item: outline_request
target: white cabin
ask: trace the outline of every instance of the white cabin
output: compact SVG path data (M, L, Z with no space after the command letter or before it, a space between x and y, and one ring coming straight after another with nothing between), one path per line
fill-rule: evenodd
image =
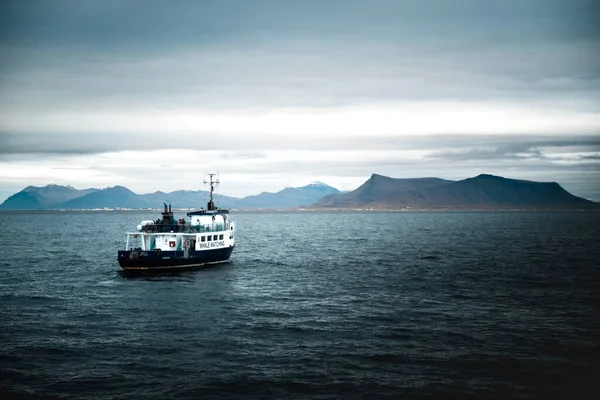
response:
M139 239L135 247L139 247L143 251L179 251L194 250L198 251L226 247L233 247L235 226L233 222L227 219L227 214L219 213L209 213L200 215L191 215L191 221L184 224L176 225L176 230L171 230L167 232L159 232L152 229L149 232L148 228L154 228L155 225L153 221L143 221L138 226L138 232L128 232L126 248L130 248L130 238Z

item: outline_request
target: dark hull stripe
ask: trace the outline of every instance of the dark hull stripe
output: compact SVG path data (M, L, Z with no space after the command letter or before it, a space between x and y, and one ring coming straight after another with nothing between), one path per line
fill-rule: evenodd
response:
M186 259L184 251L164 251L160 252L152 251L141 251L138 256L132 257L132 251L118 251L118 264L125 270L130 271L140 271L177 270L190 269L212 264L224 263L228 261L233 250L233 247L228 247L211 250L197 251L190 251Z

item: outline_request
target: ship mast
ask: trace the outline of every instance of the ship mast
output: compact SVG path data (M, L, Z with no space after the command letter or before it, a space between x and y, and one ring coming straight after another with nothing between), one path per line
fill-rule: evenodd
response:
M214 180L213 181L213 177L217 174L211 173L206 174L210 177L208 183L206 179L204 179L204 184L210 184L210 199L207 205L207 208L209 211L216 210L213 199L214 186L219 184L220 183L218 179Z

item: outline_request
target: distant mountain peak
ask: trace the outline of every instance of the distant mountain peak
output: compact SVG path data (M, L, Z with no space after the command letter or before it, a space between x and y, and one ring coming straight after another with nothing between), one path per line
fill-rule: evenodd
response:
M331 188L331 186L319 181L315 181L311 182L303 187L312 187L327 188Z
M61 191L66 189L70 191L76 191L78 190L69 185L48 184L44 186L37 186L29 185L21 191L26 192L41 192L51 190L57 190Z
M11 196L0 205L0 209L47 209L59 204L85 195L96 190L94 189L77 190L71 186L66 186L54 184L50 184L40 187L29 185L21 191Z
M313 181L303 186L287 186L282 190L288 190L286 191L292 190L313 189L332 189L337 190L337 189L325 183L318 181ZM267 193L271 193L269 192L262 192L261 194Z
M507 179L503 177L490 174L480 174L473 178L474 179L496 179L500 180L503 179Z
M116 185L114 186L108 186L101 189L98 189L97 192L129 192L134 193L128 188L120 185Z
M61 185L52 183L41 187L29 186L30 187L39 189L48 188L61 188L76 189L70 185Z
M544 182L534 181L519 179L513 179L495 175L489 174L481 174L471 178L466 179L469 180L486 180L490 181L494 180L497 182L504 182L508 183L511 182L534 183L542 183L561 187L557 182L551 181L553 182Z

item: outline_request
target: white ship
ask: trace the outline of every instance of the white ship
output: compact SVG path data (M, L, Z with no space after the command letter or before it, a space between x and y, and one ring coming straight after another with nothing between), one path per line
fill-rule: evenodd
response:
M193 269L212 264L228 262L235 245L235 223L229 219L229 211L215 207L213 199L214 187L220 182L213 179L216 174L208 174L210 187L210 199L207 204L207 208L187 213L188 221L184 218L175 219L170 205L164 204L164 210L160 218L155 221L150 220L142 221L137 227L137 232L127 232L126 250L118 250L118 263L125 271L138 272L160 272ZM130 247L134 242L136 247Z

